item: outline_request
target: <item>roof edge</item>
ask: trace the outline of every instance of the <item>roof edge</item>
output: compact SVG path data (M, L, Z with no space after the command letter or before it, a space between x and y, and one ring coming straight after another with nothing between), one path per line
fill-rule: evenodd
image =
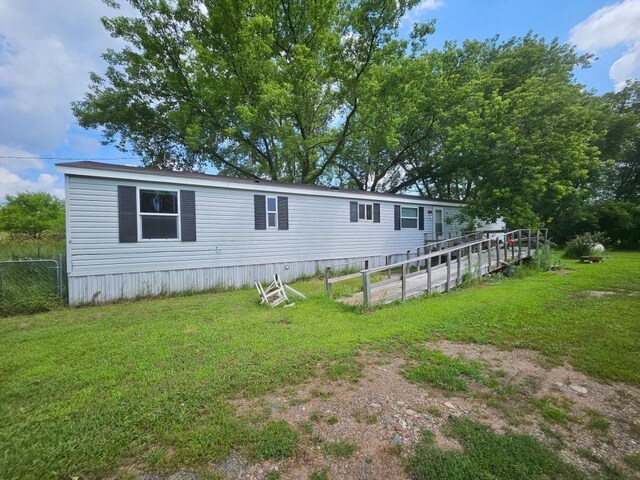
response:
M131 180L152 181L167 183L176 183L237 189L293 193L334 197L339 196L353 198L369 199L378 198L385 201L401 201L415 203L428 203L445 206L464 206L464 202L452 200L441 200L417 195L376 192L326 187L315 185L276 182L262 179L258 180L195 172L191 172L164 170L154 168L112 164L91 161L62 162L56 164L57 171L66 175L84 176ZM152 180L147 177L157 177Z

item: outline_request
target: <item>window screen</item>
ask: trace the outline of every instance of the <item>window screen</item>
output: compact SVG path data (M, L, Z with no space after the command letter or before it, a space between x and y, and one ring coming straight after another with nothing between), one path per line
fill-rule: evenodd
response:
M411 207L402 207L401 212L401 222L402 228L418 228L418 212L417 208Z
M267 197L267 215L268 227L277 227L277 201L276 197Z

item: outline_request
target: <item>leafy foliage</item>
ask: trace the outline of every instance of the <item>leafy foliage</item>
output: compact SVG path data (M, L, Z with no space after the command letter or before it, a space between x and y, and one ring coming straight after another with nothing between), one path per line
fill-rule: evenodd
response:
M596 243L605 244L606 239L603 233L600 232L592 233L587 232L576 236L567 243L565 249L565 257L572 259L578 259L582 256L587 256L593 254L593 249Z
M139 14L134 18L119 16L102 21L108 32L127 44L121 51L110 50L103 54L108 66L103 78L93 73L90 91L83 100L74 104L74 111L81 125L87 127L102 127L107 141L118 143L123 149L129 146L149 164L167 168L196 168L210 162L225 174L316 184L332 165L354 128L354 121L373 69L402 56L407 43L396 39L401 18L417 1L369 0L365 2L341 2L334 0L310 2L300 0L253 2L187 0L178 2L137 0L130 2Z
M0 209L0 230L19 235L25 235L35 239L40 239L45 231L59 233L64 231L65 219L64 202L50 194L45 192L23 192L15 195L7 195L6 202Z

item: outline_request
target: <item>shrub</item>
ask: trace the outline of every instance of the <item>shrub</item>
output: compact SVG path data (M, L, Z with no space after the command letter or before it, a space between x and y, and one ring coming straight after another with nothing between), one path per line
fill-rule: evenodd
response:
M532 261L531 266L536 269L544 271L548 271L553 269L557 269L562 267L562 263L549 246L550 245L541 245L534 255Z
M600 232L591 233L587 232L576 236L567 242L565 249L565 257L574 259L578 259L582 256L591 255L595 244L600 243L604 245L608 242L604 234Z

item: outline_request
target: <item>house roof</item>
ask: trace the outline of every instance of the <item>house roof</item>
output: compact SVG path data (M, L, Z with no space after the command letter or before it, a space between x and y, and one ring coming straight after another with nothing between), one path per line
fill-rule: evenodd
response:
M397 199L408 200L412 202L432 203L438 205L463 205L460 201L434 199L417 195L373 192L305 184L278 182L261 179L252 179L185 171L175 171L152 168L113 164L91 161L79 161L55 164L61 173L84 176L93 176L109 178L120 178L141 179L140 176L150 176L163 177L162 182L197 184L233 188L281 191L298 191L304 193L320 195L324 194L333 196L340 194L351 197L371 197L371 199L382 197L386 200Z

